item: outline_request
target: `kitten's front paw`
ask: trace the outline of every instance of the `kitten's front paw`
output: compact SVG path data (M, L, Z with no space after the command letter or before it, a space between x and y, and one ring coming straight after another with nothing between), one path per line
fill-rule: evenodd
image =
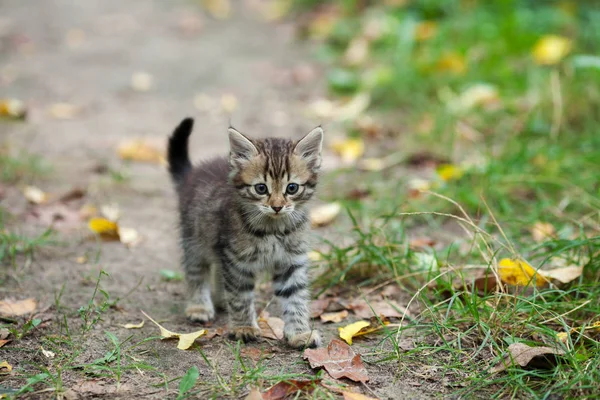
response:
M188 304L185 310L185 314L190 321L203 323L213 320L215 315L214 307L209 307L203 304Z
M241 326L237 327L233 327L229 333L229 338L237 340L241 340L245 343L256 340L260 336L261 332L257 327L247 326Z
M300 333L287 335L285 337L288 344L292 347L296 349L311 348L315 348L321 346L321 338L319 332L315 330L311 331L305 332Z

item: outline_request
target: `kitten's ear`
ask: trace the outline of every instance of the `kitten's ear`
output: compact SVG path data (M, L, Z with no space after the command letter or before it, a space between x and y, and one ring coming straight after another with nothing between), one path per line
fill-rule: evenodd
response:
M247 160L251 159L258 154L258 150L253 143L249 139L239 132L232 127L231 126L228 130L230 145L230 158L236 159Z
M296 154L306 161L310 169L316 170L320 167L321 161L321 154L324 130L320 126L315 128L297 142L294 149L294 153Z

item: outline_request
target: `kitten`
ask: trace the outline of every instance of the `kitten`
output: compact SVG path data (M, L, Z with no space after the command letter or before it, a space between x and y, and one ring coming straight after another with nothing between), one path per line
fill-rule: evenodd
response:
M315 192L321 160L323 130L318 126L297 142L280 138L252 139L229 127L230 158L223 157L204 162L193 168L188 157L188 139L193 129L193 119L187 118L182 121L169 139L168 150L169 169L179 196L182 260L190 295L185 314L192 321L205 322L215 318L215 308L224 304L229 314L229 331L231 337L245 342L255 340L260 333L257 323L254 302L255 278L263 271L272 271L275 293L282 303L285 339L294 348L320 346L320 334L310 327L308 264L309 238L310 223L306 204Z

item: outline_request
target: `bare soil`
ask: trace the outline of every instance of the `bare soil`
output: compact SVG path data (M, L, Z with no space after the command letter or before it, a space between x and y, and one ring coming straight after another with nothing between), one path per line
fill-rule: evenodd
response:
M310 64L309 49L294 41L292 25L264 23L248 2L235 4L230 20L212 20L193 1L103 0L46 0L33 3L19 0L5 0L0 3L0 94L26 101L29 111L26 123L0 123L1 143L43 156L53 168L48 177L37 184L47 192L60 193L75 187L87 188L86 202L98 205L117 203L121 212L121 225L137 228L144 241L130 250L118 242L96 243L85 239L80 231L59 234L60 244L39 251L31 264L14 272L6 285L0 289L0 298L36 297L45 323L2 355L15 369L14 375L3 378L2 386L16 388L23 384L20 373L35 370L30 363L46 363L39 351L41 340L57 333L59 315L66 314L73 327L80 324L76 311L89 302L100 269L111 275L101 279L101 287L118 303L103 314L102 319L86 337L86 351L76 360L83 364L102 357L111 347L104 331L112 332L122 340L132 335L130 345L159 333L149 322L140 330L125 330L119 325L142 321L141 308L171 330L185 332L198 329L183 317L184 282L161 280L161 269L179 270L174 196L165 168L157 164L122 163L114 150L123 139L141 137L162 143L176 124L186 115L197 118L191 146L194 160L227 152L226 129L230 120L219 104L222 95L233 94L239 102L231 121L241 130L254 135L300 135L320 122L303 118L304 106L321 91L318 67ZM173 341L154 340L140 345L130 354L163 372L164 378L150 371L125 370L118 386L114 378L88 378L79 370L68 370L62 377L67 398L176 398L178 380L164 386L155 386L182 376L194 364L200 371L199 387L207 390L196 398L219 398L211 388L230 384L240 373L238 360L233 359L235 343L219 336L200 340L198 348L186 351L177 350ZM422 366L399 365L398 360L378 362L378 338L358 340L352 348L363 354L371 380L365 387L354 386L368 395L388 399L440 397L444 390L433 372ZM244 346L263 350L269 357L263 361L264 376L291 373L314 374L301 354L274 340L263 339L259 343ZM19 217L11 223L20 231L40 231L25 216L30 208L15 187L7 187L3 206ZM82 107L79 113L67 121L49 115L48 108L59 101ZM129 87L132 74L140 71L148 72L155 80L149 92L136 92ZM315 78L297 84L289 75L298 66L317 73ZM202 111L194 106L194 98L202 93L215 102ZM316 321L327 342L337 334L337 324L322 325ZM125 171L129 178L119 183L105 169ZM261 308L270 301L270 290L259 293ZM33 398L55 397L50 391L27 395ZM225 317L221 315L210 329L224 326ZM59 310L54 299L64 286ZM232 396L243 397L250 388L243 389ZM209 366L200 354L200 349L214 366ZM277 316L277 308L270 304L268 311ZM217 371L223 378L223 384L217 381ZM88 262L76 261L86 255ZM246 358L249 366L256 362Z

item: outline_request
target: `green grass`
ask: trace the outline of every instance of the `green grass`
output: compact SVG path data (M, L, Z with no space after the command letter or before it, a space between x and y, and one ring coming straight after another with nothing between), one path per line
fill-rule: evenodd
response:
M332 1L329 20L333 27L320 41L319 57L327 63L330 94L334 99L368 93L371 101L366 113L386 127L373 139L356 122L363 114L337 124L351 137L363 138L370 155L382 157L399 152L399 162L380 172L361 172L352 167L331 173L326 179L324 197L345 203L351 218L353 241L344 247L330 242L324 264L326 271L316 283L323 291L333 286L372 286L387 280L398 283L422 312L402 330L387 335L394 342L404 335L424 338L414 350L387 355L399 361L399 373L409 375L417 367L437 366L460 383L446 392L468 397L481 392L500 397L548 398L549 394L580 398L596 396L600 356L599 334L583 328L599 320L600 272L600 78L599 58L585 58L600 51L600 31L592 25L600 10L593 2L475 1L414 1L398 6L385 6L380 2ZM464 286L451 285L464 265L490 266L494 271L500 258L522 257L535 268L548 269L564 265L584 266L583 276L566 285L480 294ZM559 346L567 352L559 366L548 370L513 367L496 375L489 372L513 342ZM553 65L537 65L531 53L539 39L550 34L564 36L573 42L568 56ZM444 158L462 171L462 176L444 181L435 169L410 164L411 155L426 152L435 160ZM461 95L478 83L491 87L496 95L493 104L457 109ZM354 66L345 61L345 52L369 25L379 27L381 34L368 38L368 56ZM555 234L540 242L533 239L531 229L539 221L553 225ZM414 249L408 245L415 232L436 239L435 249ZM436 33L422 41L416 35L422 21L434 22ZM439 61L450 54L464 64L464 70L453 70ZM425 180L431 193L411 191L416 176ZM372 193L362 200L349 200L346 195L354 188ZM557 333L571 331L567 344L559 343ZM315 2L298 0L294 2L305 9L317 6ZM596 66L584 65L584 60L593 60Z
M45 161L38 156L29 154L23 152L17 155L10 154L2 149L0 149L0 181L8 183L27 182L46 175L49 171L49 167Z

